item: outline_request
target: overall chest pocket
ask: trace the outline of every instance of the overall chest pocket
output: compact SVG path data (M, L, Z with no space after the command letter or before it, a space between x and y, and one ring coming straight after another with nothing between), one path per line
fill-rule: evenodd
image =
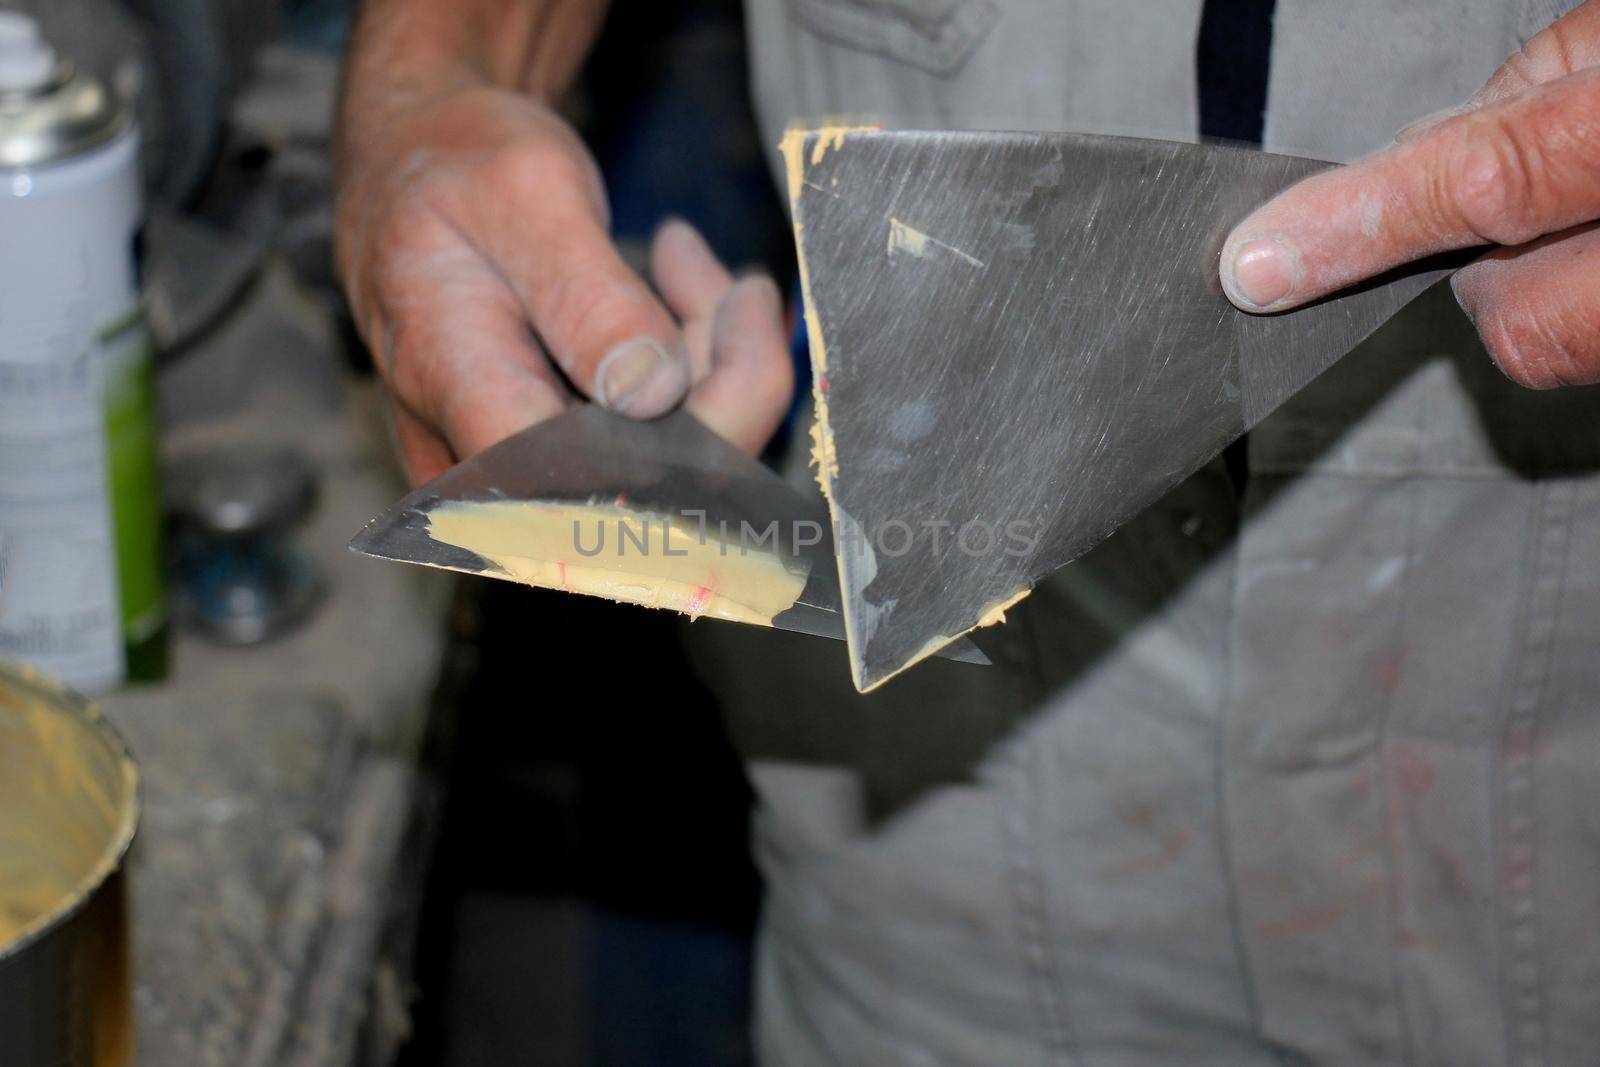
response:
M796 24L833 43L889 57L936 75L947 76L958 71L1001 15L997 0L783 0Z

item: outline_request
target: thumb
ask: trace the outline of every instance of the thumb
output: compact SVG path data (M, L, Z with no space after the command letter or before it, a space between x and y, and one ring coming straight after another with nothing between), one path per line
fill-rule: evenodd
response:
M1515 97L1456 117L1364 161L1316 175L1288 190L1242 222L1224 244L1221 259L1223 289L1236 305L1249 312L1274 312L1296 307L1402 264L1437 253L1484 244L1516 245L1600 216L1600 185L1592 177L1600 156L1600 130L1590 118L1600 107L1600 70L1589 70L1537 87Z

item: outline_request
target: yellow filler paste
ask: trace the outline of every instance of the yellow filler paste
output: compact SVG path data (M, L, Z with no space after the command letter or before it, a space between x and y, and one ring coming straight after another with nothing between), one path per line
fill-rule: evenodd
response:
M91 724L88 712L79 712L59 693L30 673L0 669L0 954L14 942L46 926L75 905L114 869L133 834L137 816L136 773L130 760Z
M744 532L606 504L564 504L507 500L445 503L428 513L430 538L472 552L494 564L513 580L526 584L681 612L695 618L705 616L764 626L795 603L804 587L807 575L790 570L761 530Z

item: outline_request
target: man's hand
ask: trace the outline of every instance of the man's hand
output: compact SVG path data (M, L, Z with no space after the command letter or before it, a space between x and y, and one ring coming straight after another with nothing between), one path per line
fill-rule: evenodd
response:
M405 21L393 10L365 21L354 46L341 118L337 239L340 268L357 322L393 395L395 424L409 475L425 482L451 464L576 403L592 400L631 417L654 418L684 403L711 428L747 450L758 451L776 427L793 389L779 294L770 279L733 279L692 227L670 222L656 236L650 255L654 292L620 258L608 235L608 207L597 169L576 134L533 89L496 87L490 62L441 64L436 56L407 67L414 53L384 34ZM373 0L367 7L422 9L436 24L487 0ZM494 0L501 8L571 9L579 0ZM557 57L563 69L575 69L588 37L573 34L578 56ZM558 11L529 23L537 34L560 22Z
M1530 40L1469 103L1403 129L1395 146L1362 162L1313 177L1287 191L1245 220L1230 236L1221 255L1223 287L1234 304L1249 312L1274 312L1296 307L1398 265L1444 251L1488 243L1499 246L1454 276L1455 292L1496 362L1514 380L1534 388L1600 382L1600 128L1600 0L1590 0Z

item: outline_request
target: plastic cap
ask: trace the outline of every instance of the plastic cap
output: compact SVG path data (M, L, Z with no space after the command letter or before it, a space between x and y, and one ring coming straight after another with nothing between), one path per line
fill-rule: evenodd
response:
M37 21L28 15L12 11L0 11L0 92L25 92L39 89L48 85L54 75L57 63L56 53L43 38Z

